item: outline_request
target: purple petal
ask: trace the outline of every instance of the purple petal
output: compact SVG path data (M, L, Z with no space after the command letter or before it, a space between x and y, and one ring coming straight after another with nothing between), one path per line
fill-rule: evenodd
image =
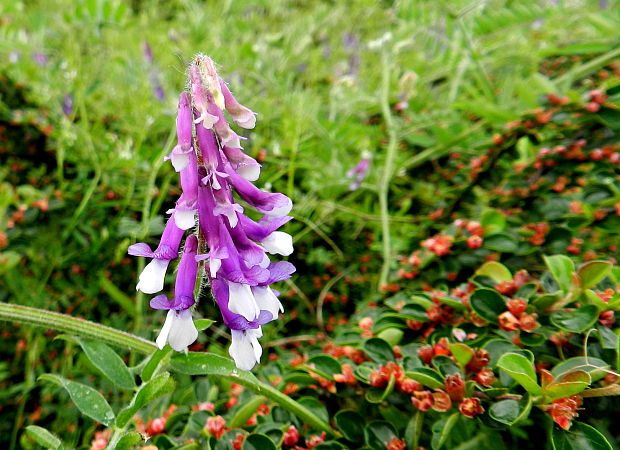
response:
M157 310L167 310L172 309L174 305L173 301L168 300L167 296L163 294L161 294L151 299L150 303L150 307Z

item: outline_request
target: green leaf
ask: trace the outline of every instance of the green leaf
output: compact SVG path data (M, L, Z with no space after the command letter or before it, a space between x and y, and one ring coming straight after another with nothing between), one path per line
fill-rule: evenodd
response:
M514 253L518 250L519 245L516 239L509 235L505 233L497 233L484 238L483 244L485 248L496 251L504 253Z
M397 436L397 435L393 427L389 422L381 421L375 421L367 425L364 430L365 441L367 446L374 450L385 450L387 443Z
M572 372L566 375L554 382L544 388L544 394L547 400L549 401L578 394L586 389L591 384L591 376L586 372L581 370Z
M475 273L475 275L480 275L485 276L490 278L497 283L505 281L512 281L512 275L510 271L502 264L498 262L492 261L488 261L483 264Z
M453 344L449 344L450 351L454 357L461 366L461 367L465 367L471 360L475 352L470 347L465 344L459 343L455 343Z
M137 445L144 442L143 438L139 433L135 432L128 432L121 437L118 442L114 446L111 442L106 450L128 450L135 449Z
M484 229L486 235L492 235L500 232L504 230L506 226L506 218L502 213L497 210L489 209L482 213L480 220L480 224Z
M553 450L613 450L612 446L603 435L594 428L586 424L578 422L574 422L568 432L554 425L551 432L551 442Z
M592 328L597 321L599 316L598 308L594 305L585 305L571 311L554 311L550 316L550 320L554 325L562 330L572 332L578 333L586 331Z
M262 396L254 396L248 400L246 400L236 412L228 424L229 428L240 428L244 426L250 417L254 414L261 404L265 402L266 398Z
M30 425L25 428L26 435L33 440L38 444L46 449L51 450L59 450L63 448L63 444L61 440L56 436L44 428L34 425Z
M611 329L603 325L598 324L596 327L598 334L599 340L602 348L606 349L617 350L618 348L618 338L619 336L614 333Z
M492 339L484 344L483 349L489 352L490 357L489 366L490 368L494 368L501 357L505 354L511 352L518 353L521 349L511 342L503 339Z
M242 450L276 450L277 448L273 441L265 435L261 434L254 434L254 433L247 436L244 440L242 446Z
M427 387L433 389L444 388L444 379L442 375L438 372L434 370L424 367L420 367L422 368L417 368L411 371L406 372L406 376L415 380Z
M384 340L380 338L374 337L366 340L363 344L363 349L370 358L374 361L380 364L384 364L390 361L394 361L394 354L391 346Z
M542 389L537 383L535 370L531 362L524 356L514 353L508 353L501 357L497 365L513 378L528 392L534 395L539 395L542 393Z
M313 364L316 368L319 371L323 374L327 375L327 378L332 379L334 374L338 374L342 372L342 368L340 363L334 358L328 355L324 354L312 356L307 362L307 366Z
M404 335L404 331L395 327L391 327L383 330L377 334L377 337L386 341L389 345L394 346L399 344L402 339Z
M555 294L544 294L539 296L534 299L532 303L535 308L539 311L545 311L555 304L561 297Z
M447 418L443 418L435 422L432 426L431 431L432 431L431 448L434 450L439 450L445 443L450 435L452 429L456 424L459 419L460 413L454 413Z
M148 361L142 370L141 374L141 378L143 382L149 381L157 370L157 369L163 365L162 362L166 356L172 352L172 348L170 346L166 346L162 349L157 349L150 357Z
M590 261L581 266L577 272L581 281L581 285L584 290L593 287L606 277L610 273L613 266L609 261Z
M560 288L565 294L570 291L572 283L572 275L575 271L574 265L571 259L563 255L555 255L551 256L544 256L545 264Z
M138 411L157 398L174 391L174 380L170 378L169 372L165 372L147 382L142 384L132 399L129 405L119 413L116 422L116 426L122 428L126 426L129 421Z
M405 432L405 440L408 448L417 449L421 433L422 433L423 424L425 416L423 412L417 410L412 417L408 423Z
M458 374L463 375L462 371L452 359L446 355L439 355L432 358L432 365L442 374L446 376L451 375Z
M491 322L496 322L499 315L507 310L506 303L501 295L493 289L485 288L481 288L475 290L470 297L470 305L479 316L484 319Z
M74 338L81 347L92 364L109 380L116 386L125 389L134 389L136 386L134 378L125 364L118 354L108 346L102 342L83 339L79 338Z
M57 375L51 374L44 374L39 376L38 380L51 382L64 388L69 394L73 402L81 413L96 421L100 422L109 427L113 423L115 416L113 410L103 396L99 392L92 388L83 384L69 380Z
M346 439L352 442L361 442L364 438L364 425L365 421L363 417L354 410L341 410L335 415L334 419L337 427Z
M102 290L108 294L110 298L118 303L124 311L135 317L137 313L135 302L113 283L109 280L102 271L99 275L99 286Z
M215 321L210 319L198 319L194 321L195 328L199 331L203 331L215 323Z
M326 408L320 401L313 397L303 397L298 400L299 405L300 404L309 410L316 416L323 420L323 421L328 422L329 420L329 416L328 412Z
M519 416L519 401L511 399L502 400L493 404L489 410L489 415L494 419L501 423L508 425L512 425L516 421Z
M550 372L557 378L562 377L572 372L579 371L587 372L590 376L593 382L605 377L606 373L603 369L608 369L609 365L602 359L591 357L586 358L584 357L574 357L557 364Z

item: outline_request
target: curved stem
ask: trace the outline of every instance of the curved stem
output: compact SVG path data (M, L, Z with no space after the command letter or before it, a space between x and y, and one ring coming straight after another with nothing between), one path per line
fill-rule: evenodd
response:
M130 349L145 354L149 354L155 351L156 347L154 343L144 339L116 329L60 313L29 307L0 302L0 320L12 321L78 335L83 337L90 338L113 345Z
M388 134L388 141L387 152L382 176L380 180L379 189L379 197L382 232L383 262L379 282L379 289L387 283L391 261L390 221L388 203L389 186L393 172L393 168L397 145L397 139L395 127L391 113L389 99L390 75L390 63L388 55L388 50L384 49L382 53L382 73L381 96L381 106L383 118Z

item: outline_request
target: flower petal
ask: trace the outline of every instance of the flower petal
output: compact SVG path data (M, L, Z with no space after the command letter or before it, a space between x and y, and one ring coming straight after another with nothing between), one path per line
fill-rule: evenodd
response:
M139 277L139 281L136 287L137 290L147 294L153 294L163 290L166 271L170 260L165 260L153 259L150 263L146 265Z
M168 342L175 351L185 351L189 345L196 341L198 336L198 332L194 324L190 309L175 312L174 320L168 338Z
M292 236L287 233L278 231L274 231L264 239L261 243L267 252L274 254L279 254L285 256L287 256L293 253L293 249Z

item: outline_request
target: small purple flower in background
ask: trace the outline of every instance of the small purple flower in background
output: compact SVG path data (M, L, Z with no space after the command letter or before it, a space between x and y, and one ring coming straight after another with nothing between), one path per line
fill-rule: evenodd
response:
M39 52L37 52L32 54L32 60L38 65L42 67L46 66L48 62L48 57L45 53Z
M151 46L145 41L143 44L143 55L145 60L147 64L150 68L149 77L150 82L155 96L158 100L163 102L165 99L165 94L162 86L159 80L159 75L157 70L155 67L153 54Z
M231 128L224 114L228 114L236 125L249 129L255 126L256 114L238 102L217 73L213 60L200 54L189 67L190 88L180 96L177 120L177 144L166 158L180 175L182 193L174 208L167 212L173 215L168 221L158 248L154 251L143 242L128 247L131 255L153 258L140 275L137 289L146 293L155 293L163 290L165 274L170 261L178 256L180 243L186 231L195 229L187 236L178 270L173 298L158 294L150 303L151 308L168 311L166 320L156 342L160 349L169 343L174 350L181 351L196 340L197 332L192 320L190 308L195 304L194 290L198 273L209 280L214 299L220 310L224 324L231 329L232 341L229 352L240 370L250 370L260 359L262 350L258 340L262 335L262 325L277 319L284 308L270 285L289 278L295 271L294 265L284 261L272 262L269 255L277 254L287 256L293 252L292 236L277 230L290 220L291 200L282 194L262 191L252 184L260 175L260 164L242 151L242 138ZM244 207L236 202L233 191L249 206L262 215L257 222L244 215ZM145 58L153 58L149 47L145 47ZM204 264L204 272L198 269L199 262Z
M346 176L353 179L349 186L349 190L352 191L359 189L359 188L366 177L370 166L371 154L366 150L362 152L362 158L355 167L346 172Z
M63 111L66 116L70 116L73 112L73 98L72 94L66 94L63 98L62 107Z

